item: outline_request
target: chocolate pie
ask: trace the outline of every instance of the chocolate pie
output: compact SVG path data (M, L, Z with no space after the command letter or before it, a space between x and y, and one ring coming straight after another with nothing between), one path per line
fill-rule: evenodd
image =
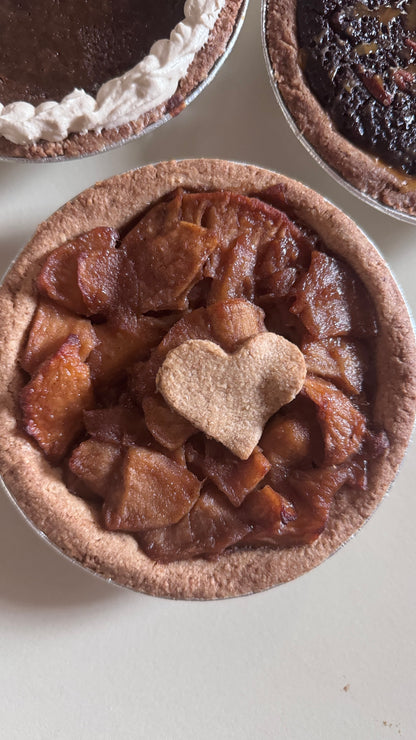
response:
M64 553L99 574L140 591L179 598L214 598L255 592L294 578L323 561L364 524L394 478L408 442L415 414L416 352L413 330L402 297L385 263L357 227L333 206L301 184L266 170L221 161L196 160L150 166L118 176L87 190L44 222L10 271L0 292L0 346L2 354L0 468L5 483L23 512Z
M81 1L69 4L50 0L40 0L34 9L32 2L25 0L19 3L2 3L0 10L0 156L35 158L82 155L97 151L132 137L166 116L174 116L184 108L190 95L203 82L225 50L240 18L244 0L155 0L111 2Z
M416 8L415 1L364 0L360 2L332 0L267 0L265 21L267 46L273 73L283 100L299 131L328 165L345 180L376 201L411 215L416 215Z

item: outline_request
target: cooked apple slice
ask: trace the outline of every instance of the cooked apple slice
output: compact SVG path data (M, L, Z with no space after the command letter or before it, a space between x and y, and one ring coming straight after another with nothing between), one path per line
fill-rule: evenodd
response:
M274 238L259 249L255 272L256 276L256 287L259 292L263 292L263 281L268 281L276 275L283 277L287 271L292 274L291 281L293 277L293 273L298 274L301 269L309 265L311 253L315 239L302 233L299 228L289 221L283 221Z
M115 485L117 478L117 471L120 465L122 457L122 450L121 446L110 443L101 442L94 439L90 439L81 443L73 452L69 460L69 469L94 493L104 499Z
M283 222L288 222L287 217L282 213L257 200L233 193L201 193L184 195L182 204L183 218L206 226L217 236L220 247L209 261L204 269L204 275L212 277L213 281L210 296L210 302L222 301L233 298L245 298L253 301L255 280L254 274L258 249L275 237L281 228Z
M170 450L174 450L181 446L189 437L197 431L193 425L168 406L168 405L160 394L146 396L143 400L142 405L145 417L147 427L155 439L164 447Z
M98 343L89 356L88 361L94 382L100 385L108 383L113 380L130 365L137 361L144 359L149 353L151 349L159 343L166 330L164 321L153 317L144 316L138 318L134 323L132 329L126 328L117 328L110 323L98 324L95 327Z
M182 204L182 219L206 227L218 236L221 250L226 249L242 234L247 233L254 235L261 233L263 242L267 243L274 237L283 223L289 223L287 216L282 212L255 198L229 191L216 191L212 192L188 193L183 195Z
M309 264L311 251L315 240L290 221L285 213L261 201L234 193L227 192L184 194L182 201L182 216L183 220L203 225L218 237L219 247L209 257L204 267L204 276L213 278L210 301L216 301L234 297L244 297L253 300L255 290L263 295L266 287L261 285L262 279L269 281L267 292L274 296L285 295L297 277L299 266L305 267ZM297 270L291 271L290 265L297 263ZM276 274L280 269L280 277Z
M129 447L125 455L119 487L105 504L103 509L105 526L111 530L140 531L176 523L188 512L199 496L201 483L193 474L164 455L140 447Z
M130 229L128 233L123 240L123 244L127 251L131 250L140 249L143 243L159 235L166 233L176 226L181 220L183 192L182 188L178 188L170 194L169 198L151 207L140 219L136 225Z
M95 409L84 412L84 422L87 433L97 441L129 445L134 444L144 446L151 443L152 438L147 428L143 414L139 408L130 408L120 405L110 407L101 409Z
M331 383L321 378L311 376L307 376L302 392L306 394L318 407L318 419L321 425L325 447L324 464L329 465L336 465L344 462L360 450L366 430L366 420L360 412L342 392Z
M231 299L211 304L206 310L212 334L212 340L216 342L227 352L232 353L242 344L248 339L260 333L265 331L264 320L264 313L262 309L243 299Z
M297 516L293 505L268 485L262 488L251 492L244 501L240 509L240 514L244 520L248 522L252 527L252 531L244 538L243 543L247 545L255 546L264 545L273 545L278 543L279 538L288 522L295 520Z
M237 543L250 531L251 527L237 515L237 511L220 492L212 486L203 492L189 513L182 518L177 524L152 530L140 535L140 543L143 549L151 558L161 562L168 562L205 555L211 556L219 554L229 547Z
M299 316L310 334L316 339L323 339L336 336L349 335L356 338L376 335L376 318L373 305L365 288L350 266L327 254L313 250L309 269L296 288L296 300L290 310Z
M317 418L316 406L306 399L299 398L283 413L277 413L270 419L265 428L259 444L272 466L299 467L323 462L323 438Z
M279 220L268 220L261 214L255 219L252 214L240 216L240 234L221 255L210 294L210 302L221 301L233 298L245 298L250 301L254 301L257 278L257 266L258 256L262 249L263 245L268 243L271 236L276 247L278 247L282 256L286 251L285 239L286 231ZM274 280L271 281L273 295L285 295L296 279L296 270L291 275L289 266L285 265L285 270L281 269L279 281L276 280L277 270L273 274Z
M116 312L123 298L130 293L131 284L135 290L136 279L120 249L115 249L114 244L110 241L91 248L82 250L78 256L77 267L77 280L88 315L98 315L109 316ZM134 297L130 301L133 303Z
M66 242L52 251L47 258L38 277L38 289L44 294L69 310L82 315L88 315L88 310L78 284L78 258L83 250L94 249L101 249L103 245L114 247L118 238L118 233L110 227L97 227L73 240Z
M364 375L368 367L368 353L363 342L349 340L342 337L337 337L315 341L305 340L301 347L309 373L323 377L331 381L348 394L357 395L362 391Z
M284 269L276 271L271 275L266 278L264 278L256 285L258 300L263 301L268 298L272 300L286 298L298 277L297 269L288 267Z
M281 545L296 545L309 544L318 538L324 529L329 515L331 504L336 493L344 484L350 481L353 475L352 468L347 465L332 466L305 470L297 470L292 472L289 477L289 482L295 492L292 500L298 517L293 521L289 522L282 534Z
M267 295L259 296L259 302L264 310L266 315L265 323L267 331L271 331L282 336L299 347L305 333L305 328L299 317L290 311L290 303L284 299L278 299L273 296Z
M76 335L80 341L79 355L81 360L85 361L90 353L97 343L97 338L90 320L77 317L61 306L47 299L40 299L30 329L28 340L21 358L21 364L24 370L32 374L43 361L48 357L55 354L70 334Z
M266 475L270 469L270 463L257 447L246 461L238 458L220 444L214 440L206 439L203 453L198 452L195 446L190 443L186 448L188 462L201 478L208 477L228 498L235 507L240 506L246 497L259 483Z
M180 310L187 307L186 295L197 281L202 278L202 268L205 261L217 245L217 238L202 227L190 223L180 222L169 230L142 243L139 248L128 236L122 243L121 249L133 266L132 270L136 276L137 286L133 295L137 295L137 303L131 304L131 287L126 297L127 301L136 313L143 313L153 310Z
M253 237L252 233L249 231L238 237L232 245L223 255L214 278L209 297L210 302L222 301L234 298L244 298L250 301L254 301L254 290L255 286L254 269L256 264L258 243Z
M78 257L78 282L88 314L108 318L114 326L134 331L136 323L140 320L140 281L137 274L135 263L123 249L116 249L110 244L104 244L99 248L83 250ZM170 327L169 320L176 320L174 316L164 316L165 330Z
M59 461L64 455L83 427L83 411L92 407L94 401L89 368L79 357L80 342L77 336L71 334L55 355L45 361L39 368L31 380L23 389L21 395L21 403L24 429L27 433L34 437L41 448L51 461Z
M277 413L267 424L259 444L264 454L272 465L265 481L277 492L287 498L287 477L291 470L297 468L305 468L322 465L325 451L323 435L317 415L317 407L308 397L299 395L287 408L284 413Z

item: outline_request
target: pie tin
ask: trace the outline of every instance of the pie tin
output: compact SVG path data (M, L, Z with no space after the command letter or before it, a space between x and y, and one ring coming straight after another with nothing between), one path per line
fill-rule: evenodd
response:
M98 579L124 590L132 591L139 594L164 599L182 601L216 601L249 596L270 591L280 586L287 586L291 581L281 581L258 590L246 591L240 594L224 595L212 597L189 595L184 596L158 593L151 593L126 583L119 582L116 578L106 575L67 553L39 526L30 517L20 505L13 493L12 487L7 486L2 475L0 475L0 495L2 490L17 511L33 532L57 554L62 558ZM416 434L416 417L414 414L413 426L395 473L388 486L372 511L355 531L351 534L321 561L291 579L296 581L312 572L318 567L322 566L355 538L372 518L382 503L388 496L399 475L410 446L415 442ZM415 347L416 345L416 324L409 305L401 286L391 268L386 262L380 251L368 235L361 228L357 227L361 233L384 263L397 287L405 308L413 331ZM0 279L0 289L14 265L26 248L26 243L11 262ZM328 198L321 196L326 203L342 213L342 209L337 206ZM253 166L246 162L231 162L246 167ZM148 167L157 166L160 162L154 162ZM356 225L353 219L349 215L348 219ZM312 190L309 186L305 186L308 190Z
M232 33L229 38L225 49L221 56L215 61L206 78L199 83L185 98L180 105L179 111L167 113L154 122L145 127L138 132L102 148L96 151L88 152L75 156L40 157L36 158L5 156L0 154L0 161L11 162L17 162L33 164L73 161L87 158L119 148L125 144L138 139L144 135L152 132L159 127L176 117L198 97L213 80L232 50L240 32L244 22L249 0L243 0L242 4L239 9Z
M347 180L336 170L327 163L315 149L309 141L300 130L296 122L287 106L278 86L268 51L266 27L269 0L262 0L262 18L261 22L262 34L262 44L264 57L271 85L276 99L286 120L297 139L320 166L329 175L340 185L344 187L348 192L357 197L363 202L371 206L384 214L406 223L416 225L416 217L410 214L392 207L384 204L375 198L365 193Z

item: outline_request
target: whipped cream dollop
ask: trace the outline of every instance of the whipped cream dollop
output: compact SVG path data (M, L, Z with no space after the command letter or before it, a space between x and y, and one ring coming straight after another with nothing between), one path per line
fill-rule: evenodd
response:
M0 134L15 144L30 144L42 139L53 142L61 141L74 132L99 131L104 128L114 128L134 120L167 100L174 94L179 82L185 75L196 53L202 50L226 0L186 0L184 7L184 19L172 31L169 39L158 40L152 46L149 54L134 67L121 76L108 81L101 86L95 98L80 89L75 89L59 102L47 101L35 107L28 102L20 101L4 106L0 103Z

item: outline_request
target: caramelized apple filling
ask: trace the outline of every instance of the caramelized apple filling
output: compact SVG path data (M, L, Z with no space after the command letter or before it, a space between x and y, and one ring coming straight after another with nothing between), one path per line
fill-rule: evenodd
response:
M22 369L31 376L20 394L23 431L32 436L51 464L60 465L68 489L100 509L103 528L132 532L147 555L162 562L201 556L213 557L231 547L282 547L312 543L324 530L334 497L345 486L365 491L367 466L389 447L385 433L372 425L372 404L375 383L374 348L377 332L376 313L364 286L349 265L326 251L319 239L269 202L279 203L279 193L249 197L230 192L187 193L179 189L147 211L125 236L108 227L98 227L54 249L47 258L38 277L38 304L21 358ZM157 380L166 360L180 347L221 348L220 357L234 357L240 370L264 341L252 340L266 332L280 335L302 360L298 387L277 406L246 454L238 456L184 413L167 401ZM246 381L235 412L249 426L253 412L252 379ZM285 368L281 382L292 372Z

